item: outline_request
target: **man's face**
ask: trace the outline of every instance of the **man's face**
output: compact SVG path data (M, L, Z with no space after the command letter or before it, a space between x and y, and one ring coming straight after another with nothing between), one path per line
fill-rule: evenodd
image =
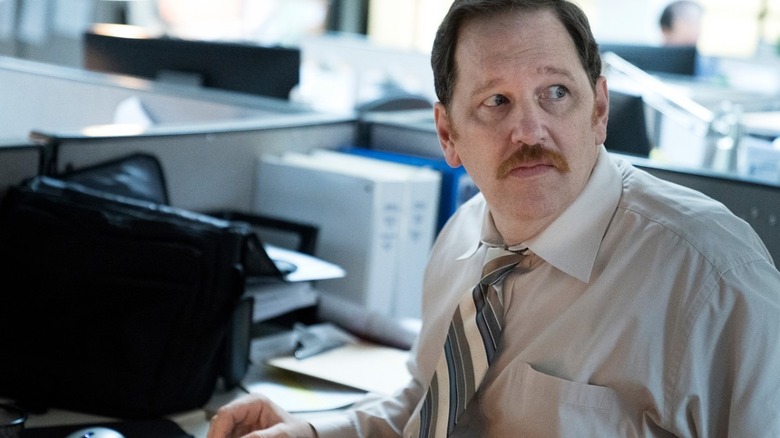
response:
M697 17L681 17L673 22L671 29L663 30L664 44L672 46L678 45L683 46L692 45L696 45L701 31L701 25Z
M490 205L497 227L509 245L534 236L559 215L581 192L597 159L599 146L605 140L608 102L605 78L600 78L595 95L570 36L552 11L512 13L468 22L462 27L455 55L458 77L448 111L439 103L435 109L436 123L446 160L452 166L464 166Z

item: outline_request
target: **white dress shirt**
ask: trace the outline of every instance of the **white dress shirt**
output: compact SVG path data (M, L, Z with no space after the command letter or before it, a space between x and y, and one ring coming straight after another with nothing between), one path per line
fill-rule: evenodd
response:
M499 351L476 395L456 428L455 437L780 437L780 277L767 250L749 226L718 203L697 192L661 180L608 155L603 147L595 169L581 196L538 236L524 243L532 253L504 282L505 327ZM409 364L414 380L391 399L371 396L341 417L312 422L321 437L398 437L426 389L440 354L451 315L461 297L479 278L486 245L502 244L482 195L477 195L458 210L437 238L426 273L423 303L423 327Z

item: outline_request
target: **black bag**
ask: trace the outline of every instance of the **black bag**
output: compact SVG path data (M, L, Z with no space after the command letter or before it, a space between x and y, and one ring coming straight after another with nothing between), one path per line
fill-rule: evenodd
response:
M41 176L8 190L0 207L0 349L0 396L12 398L29 407L57 407L121 418L155 417L202 407L212 395L221 374L232 385L241 378L248 361L248 330L252 305L242 298L247 270L260 275L281 275L266 254L249 226L144 200L106 193L71 181Z
M141 152L135 152L127 155L85 166L76 169L71 167L67 170L56 175L56 178L76 183L89 188L107 193L166 205L170 203L164 171L160 162L155 155Z

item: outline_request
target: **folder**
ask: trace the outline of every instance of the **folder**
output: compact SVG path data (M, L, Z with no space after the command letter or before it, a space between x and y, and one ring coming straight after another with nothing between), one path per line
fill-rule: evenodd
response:
M260 213L304 221L319 226L318 256L325 257L346 270L346 277L317 283L322 294L330 293L384 315L395 317L419 317L423 272L435 229L436 209L441 176L435 171L389 163L357 161L358 157L327 151L316 151L310 154L294 153L261 156L258 166L254 211Z

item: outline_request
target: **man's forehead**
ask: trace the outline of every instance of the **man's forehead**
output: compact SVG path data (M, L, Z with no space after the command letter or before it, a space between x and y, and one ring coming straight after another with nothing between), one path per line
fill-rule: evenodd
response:
M502 14L491 14L492 20L484 16L464 24L461 28L454 54L455 68L461 73L464 67L491 72L506 66L530 68L529 72L538 75L565 77L572 80L579 76L577 65L585 75L585 68L581 64L575 43L558 16L548 9L528 11L508 11ZM576 65L571 64L576 59Z

